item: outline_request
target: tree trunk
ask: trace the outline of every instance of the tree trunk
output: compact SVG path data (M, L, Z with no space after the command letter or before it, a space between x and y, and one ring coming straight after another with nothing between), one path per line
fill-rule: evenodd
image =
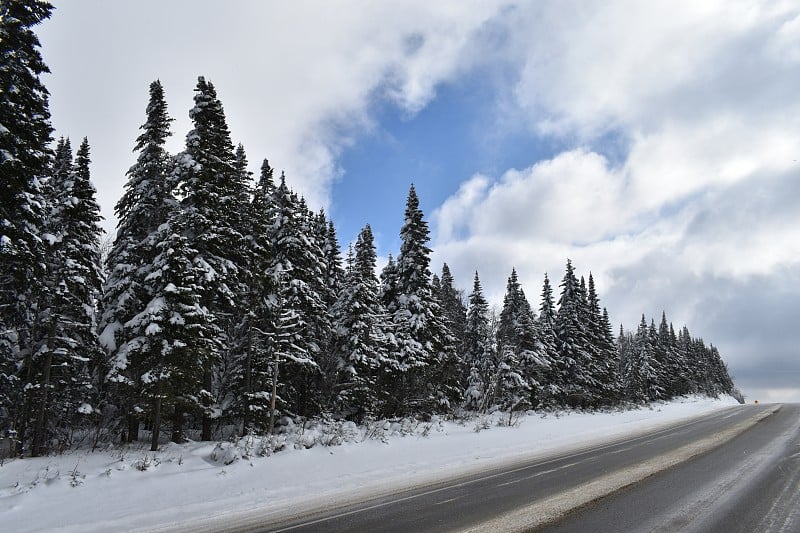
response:
M52 351L49 351L45 361L41 386L41 402L38 407L39 411L37 421L34 429L34 433L31 454L34 458L40 455L47 450L45 450L48 402L50 383L50 375L52 364Z
M161 421L161 416L162 398L161 391L162 387L159 382L159 385L154 407L152 435L150 451L158 451L158 445Z
M245 363L244 406L242 436L246 435L251 424L251 415L250 408L251 404L252 382L252 322L248 325L247 352ZM250 315L249 320L254 319Z
M208 394L207 399L203 401L204 413L203 411L202 422L201 441L208 441L212 440L212 420L208 412L208 408L211 400L210 396L212 387L212 374L210 369L206 369L204 372L203 381L203 386Z
M174 411L172 429L171 441L179 444L183 443L182 427L183 425L183 412L181 408L176 403Z
M140 422L135 412L131 409L130 409L127 416L128 428L127 442L134 442L138 441L139 428Z
M273 434L274 426L276 402L278 371L279 370L278 363L278 357L277 352L274 354L273 367L273 372L272 387L270 403L270 409L269 426L268 431L271 436Z

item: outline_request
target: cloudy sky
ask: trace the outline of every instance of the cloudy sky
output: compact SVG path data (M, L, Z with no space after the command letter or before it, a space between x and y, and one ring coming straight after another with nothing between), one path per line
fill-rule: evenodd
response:
M738 385L750 399L800 401L800 42L800 5L795 1L541 1L329 1L265 2L55 0L54 17L39 29L43 55L53 74L46 77L56 133L77 140L88 135L93 152L93 174L109 232L114 229L113 206L121 193L152 80L161 79L175 123L169 149L178 152L190 127L188 115L198 74L215 83L235 141L245 144L253 172L266 157L314 207L324 207L336 222L344 246L366 222L372 224L381 256L397 253L406 192L413 181L431 225L435 270L446 260L461 287L468 288L477 268L489 298L499 303L510 269L515 267L533 304L537 307L544 272L557 284L570 257L581 275L592 272L613 321L634 328L643 312L658 319L663 309L670 320L719 347Z

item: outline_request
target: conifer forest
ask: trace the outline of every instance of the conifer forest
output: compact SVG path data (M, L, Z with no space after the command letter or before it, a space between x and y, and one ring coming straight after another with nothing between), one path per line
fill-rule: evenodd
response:
M543 277L541 288L524 290L511 264L503 304L495 313L484 295L478 271L468 289L457 288L447 264L432 268L428 226L413 185L409 188L399 250L379 273L372 229L365 225L353 246L341 247L333 220L323 211L315 212L265 158L256 177L250 174L244 146L233 144L223 107L212 82L200 76L194 89L193 126L180 153L167 153L172 121L160 81L142 86L142 125L125 178L125 190L115 207L118 224L113 243L105 245L91 173L91 142L56 134L49 118L48 93L40 78L46 71L34 27L52 14L46 1L1 0L0 29L0 430L16 456L39 456L73 447L77 435L90 435L94 443L147 439L154 451L162 442L219 439L224 429L267 436L287 421L323 417L360 422L370 419L534 410L595 409L631 405L693 393L716 395L736 392L718 349L662 315L628 327L613 327L590 272L582 276L569 259L559 280Z

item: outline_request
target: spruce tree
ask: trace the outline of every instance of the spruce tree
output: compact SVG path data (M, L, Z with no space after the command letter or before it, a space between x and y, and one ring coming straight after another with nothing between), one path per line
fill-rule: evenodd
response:
M143 333L130 343L141 359L136 363L141 372L141 397L152 418L153 427L151 450L157 450L161 420L167 416L172 418L171 441L180 443L184 441L184 421L187 414L202 414L198 406L199 387L212 354L220 352L218 330L214 316L202 303L202 294L208 279L206 266L195 260L198 252L192 249L183 217L170 217L170 222L161 225L158 232L157 254L152 263L151 298L141 312L127 322L131 329Z
M337 385L336 404L343 413L360 421L366 416L376 414L387 401L386 394L377 387L377 378L385 369L391 347L386 333L388 316L380 301L378 280L375 274L376 255L371 228L368 224L359 234L355 247L353 262L347 273L344 286L332 310L334 325L334 352L338 358L339 379Z
M617 346L608 312L604 307L602 312L601 327L602 336L601 341L601 348L605 355L605 362L608 371L607 380L604 382L606 395L604 399L607 405L613 405L618 403L622 398L622 387L621 378L619 370L619 360Z
M441 306L446 322L449 331L456 341L456 351L460 359L463 358L463 351L464 347L463 342L465 330L466 314L467 310L463 300L463 292L454 286L454 280L448 264L444 263L442 267L441 277L439 279L439 286L435 293Z
M174 178L182 197L179 209L173 210L168 224L174 228L180 228L187 241L184 249L195 254L190 261L204 271L205 283L198 286L201 307L207 308L213 319L197 331L215 338L198 338L197 342L210 347L209 351L197 359L203 370L201 382L191 385L195 389L196 411L202 418L201 440L211 440L211 420L221 415L221 391L215 390L215 376L224 355L220 347L224 345L225 332L230 330L229 321L234 318L239 286L239 278L245 239L242 233L247 206L242 204L247 187L246 178L237 166L236 156L222 105L212 84L199 76L194 98L195 106L189 111L194 127L186 136L186 150L176 157Z
M36 319L36 302L40 296L45 268L46 251L43 240L45 209L42 182L50 172L52 152L49 146L52 131L47 92L39 76L50 71L42 60L34 27L50 17L53 6L42 1L1 0L0 5L0 144L0 268L0 407L9 411L2 428L16 443L16 453L23 453L29 421L34 414L30 396L33 392L33 341Z
M248 169L248 162L244 146L239 143L234 154L235 182L239 184L238 197L235 202L242 211L238 216L232 219L233 233L240 237L231 244L239 247L230 255L235 258L237 270L235 278L232 282L236 304L232 310L224 312L220 317L221 334L220 341L222 349L219 361L212 374L212 388L217 409L215 414L221 424L238 423L242 414L242 392L240 388L243 378L244 367L243 359L247 350L249 321L247 304L251 289L255 283L254 274L252 270L252 233L251 190L252 174Z
M590 272L587 287L587 326L590 343L593 349L592 373L596 383L593 393L596 405L612 405L617 400L619 391L618 384L616 349L607 313L600 308L599 301L593 277Z
M544 406L552 407L562 400L562 393L566 377L566 370L559 357L558 345L555 330L556 312L552 289L547 272L544 277L538 320L539 339L544 356L550 361L550 368L542 386L540 403Z
M387 263L382 270L380 276L380 295L382 303L386 307L388 312L392 314L396 311L398 283L397 274L397 266L391 252L387 258Z
M465 324L463 356L468 373L466 377L465 407L470 410L483 410L487 408L489 390L494 373L494 345L491 328L489 305L483 294L482 287L476 270L473 282L473 289L469 296L469 304Z
M49 443L56 439L63 443L77 414L92 414L96 406L89 372L101 357L95 327L95 301L99 294L101 279L99 244L101 231L98 224L101 219L93 185L90 180L88 141L84 138L72 166L69 142L65 141L58 144L58 167L48 183L48 212L46 226L47 257L41 292L37 304L36 333L32 338L35 350L28 372L33 382L31 404L37 413L32 435L32 454L38 455L49 451Z
M171 135L170 124L173 120L168 114L163 88L159 80L149 85L149 100L146 110L146 118L133 149L138 153L137 160L128 171L123 195L114 207L118 220L116 236L106 260L107 277L104 283L101 300L100 339L108 355L104 370L108 380L107 391L113 396L126 421L122 432L123 440L136 440L140 421L138 413L147 411L148 405L141 396L142 388L141 376L148 370L144 368L144 359L148 357L143 343L144 331L129 321L144 310L153 297L159 280L154 263L158 253L158 230L166 221L176 201L172 193L172 183L169 179L172 159L165 149L166 140Z
M272 256L268 271L276 290L272 297L276 303L274 330L270 333L277 339L283 339L282 348L278 348L286 367L281 373L284 377L280 382L280 403L288 413L300 416L312 416L322 411L319 385L322 375L318 361L323 343L330 332L326 306L319 289L323 283L322 252L310 233L309 214L304 204L288 187L282 174L280 183L275 190L272 202L275 213L271 234Z
M534 313L518 280L516 270L512 269L507 285L497 331L497 355L499 359L498 371L502 370L507 377L498 380L498 387L505 383L510 387L529 391L529 396L525 402L516 402L519 408L526 406L537 407L541 401L543 385L550 368L550 361L546 359L539 342ZM516 392L508 392L513 398L522 393ZM498 390L498 394L507 394L501 390Z
M245 343L242 355L240 396L238 400L241 405L243 433L253 429L262 430L268 428L272 390L272 370L275 353L274 320L274 300L275 288L268 270L272 259L272 229L276 213L272 204L275 191L274 171L266 159L262 163L258 181L254 189L249 211L250 226L248 238L247 259L248 282L245 286L244 304L246 309L243 320L242 329Z
M594 377L590 373L592 354L588 348L589 342L584 321L586 302L581 290L579 281L575 276L571 261L567 260L565 275L560 285L562 289L558 304L558 310L555 321L558 355L564 378L564 384L562 391L564 403L572 407L587 407L593 404L592 392L595 385Z
M431 284L429 237L428 226L420 207L413 184L409 191L405 212L405 222L401 230L401 248L396 265L396 273L386 273L384 298L391 294L387 307L393 318L395 339L398 345L397 354L390 367L394 375L386 385L392 390L395 401L394 405L387 406L388 414L407 414L415 411L425 413L451 409L460 400L462 392L459 382L460 370L454 348L454 340L448 330L439 304L433 293Z
M659 380L659 373L654 348L653 337L643 314L633 341L631 353L626 362L626 367L624 371L627 397L631 401L639 403L659 399L663 393Z

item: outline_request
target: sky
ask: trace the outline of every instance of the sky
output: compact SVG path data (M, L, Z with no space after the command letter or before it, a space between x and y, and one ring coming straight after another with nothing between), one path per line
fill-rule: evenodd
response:
M53 73L45 77L56 135L90 139L93 177L109 233L116 227L113 211L136 155L131 151L145 116L149 82L161 79L174 123L168 150L179 152L191 127L188 113L199 74L215 84L235 143L244 144L254 173L265 157L315 209L323 208L335 221L343 248L369 222L382 260L399 250L405 198L412 182L430 226L434 271L447 262L459 287L469 292L476 269L489 300L499 305L511 267L516 268L529 300L538 308L544 273L558 286L568 257L582 276L592 273L613 323L635 328L643 314L658 321L663 310L670 321L719 348L738 387L753 401L800 401L800 5L795 1L541 1L300 1L290 2L174 0L55 0L54 16L39 28L43 57Z

